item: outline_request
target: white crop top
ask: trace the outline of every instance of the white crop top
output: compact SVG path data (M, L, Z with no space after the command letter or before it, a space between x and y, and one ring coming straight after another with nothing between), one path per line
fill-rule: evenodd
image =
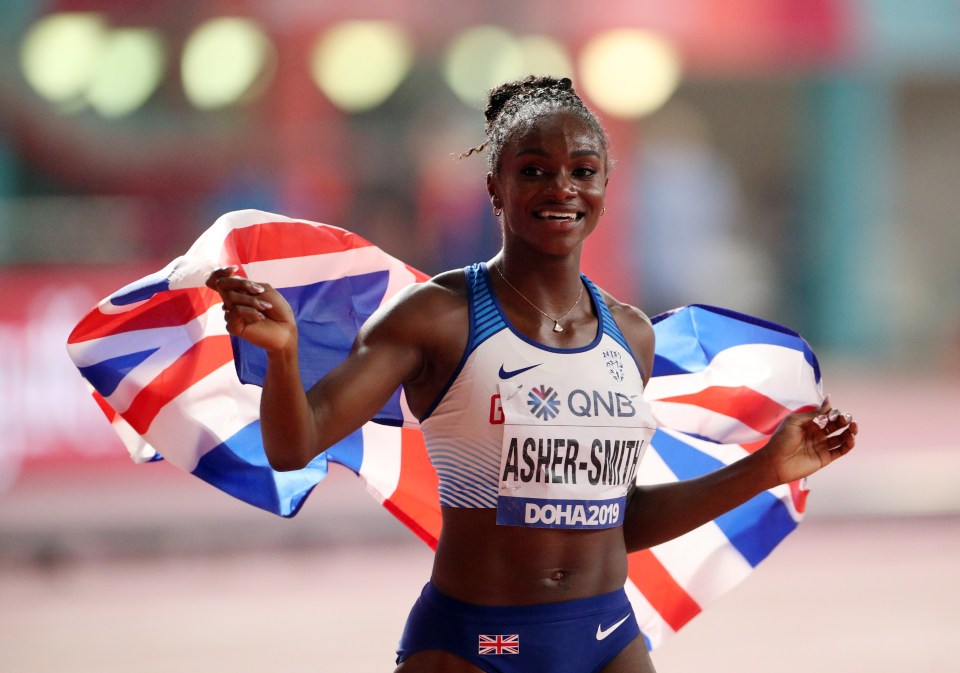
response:
M644 399L641 370L596 286L581 275L600 321L597 336L588 346L571 349L551 348L528 339L510 324L491 289L485 263L466 268L470 322L467 347L456 372L420 423L432 464L439 474L440 505L459 508L496 508L499 525L597 529L622 524L626 494L656 426L648 404Z

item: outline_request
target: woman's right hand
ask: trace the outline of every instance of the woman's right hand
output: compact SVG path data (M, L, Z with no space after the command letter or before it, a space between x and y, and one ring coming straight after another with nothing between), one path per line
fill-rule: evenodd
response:
M237 266L230 266L217 269L211 273L206 282L207 287L218 292L222 298L226 327L229 334L239 337L270 352L279 352L296 345L297 329L293 312L286 300L271 285L255 282L236 275Z

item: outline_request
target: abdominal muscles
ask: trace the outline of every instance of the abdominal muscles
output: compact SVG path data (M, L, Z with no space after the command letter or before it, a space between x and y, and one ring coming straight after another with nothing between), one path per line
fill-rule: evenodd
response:
M621 588L626 580L627 560L621 527L587 531L497 525L495 509L463 509L443 507L443 528L434 563L432 582L443 593L463 601L487 605L518 605L557 602L607 593Z

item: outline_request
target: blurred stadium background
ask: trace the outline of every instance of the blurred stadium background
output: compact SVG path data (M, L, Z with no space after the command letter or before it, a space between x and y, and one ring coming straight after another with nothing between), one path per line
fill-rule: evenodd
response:
M294 520L281 522L163 465L132 466L65 356L65 335L96 300L173 259L223 211L254 207L346 227L429 273L490 257L499 240L483 185L484 159L456 157L482 141L481 98L492 84L531 72L569 74L610 131L616 161L606 216L589 249L585 271L615 294L654 313L685 303L714 303L780 321L804 333L822 359L826 391L863 425L858 451L813 481L808 520L756 574L654 656L661 671L737 668L742 671L958 671L960 656L947 650L960 625L956 604L960 599L960 446L949 424L960 408L960 9L958 0L716 0L569 2L562 0L427 2L411 0L300 1L3 0L0 11L0 392L0 672L387 670L407 608L429 573L430 556L345 474L335 473Z

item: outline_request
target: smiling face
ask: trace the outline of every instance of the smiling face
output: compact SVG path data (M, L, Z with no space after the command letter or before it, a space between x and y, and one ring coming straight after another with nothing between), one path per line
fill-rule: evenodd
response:
M602 139L591 125L575 113L558 109L525 123L502 148L497 169L487 177L488 188L494 208L502 210L505 249L528 247L537 252L549 255L566 255L577 250L596 226L604 206L607 177L607 153Z

